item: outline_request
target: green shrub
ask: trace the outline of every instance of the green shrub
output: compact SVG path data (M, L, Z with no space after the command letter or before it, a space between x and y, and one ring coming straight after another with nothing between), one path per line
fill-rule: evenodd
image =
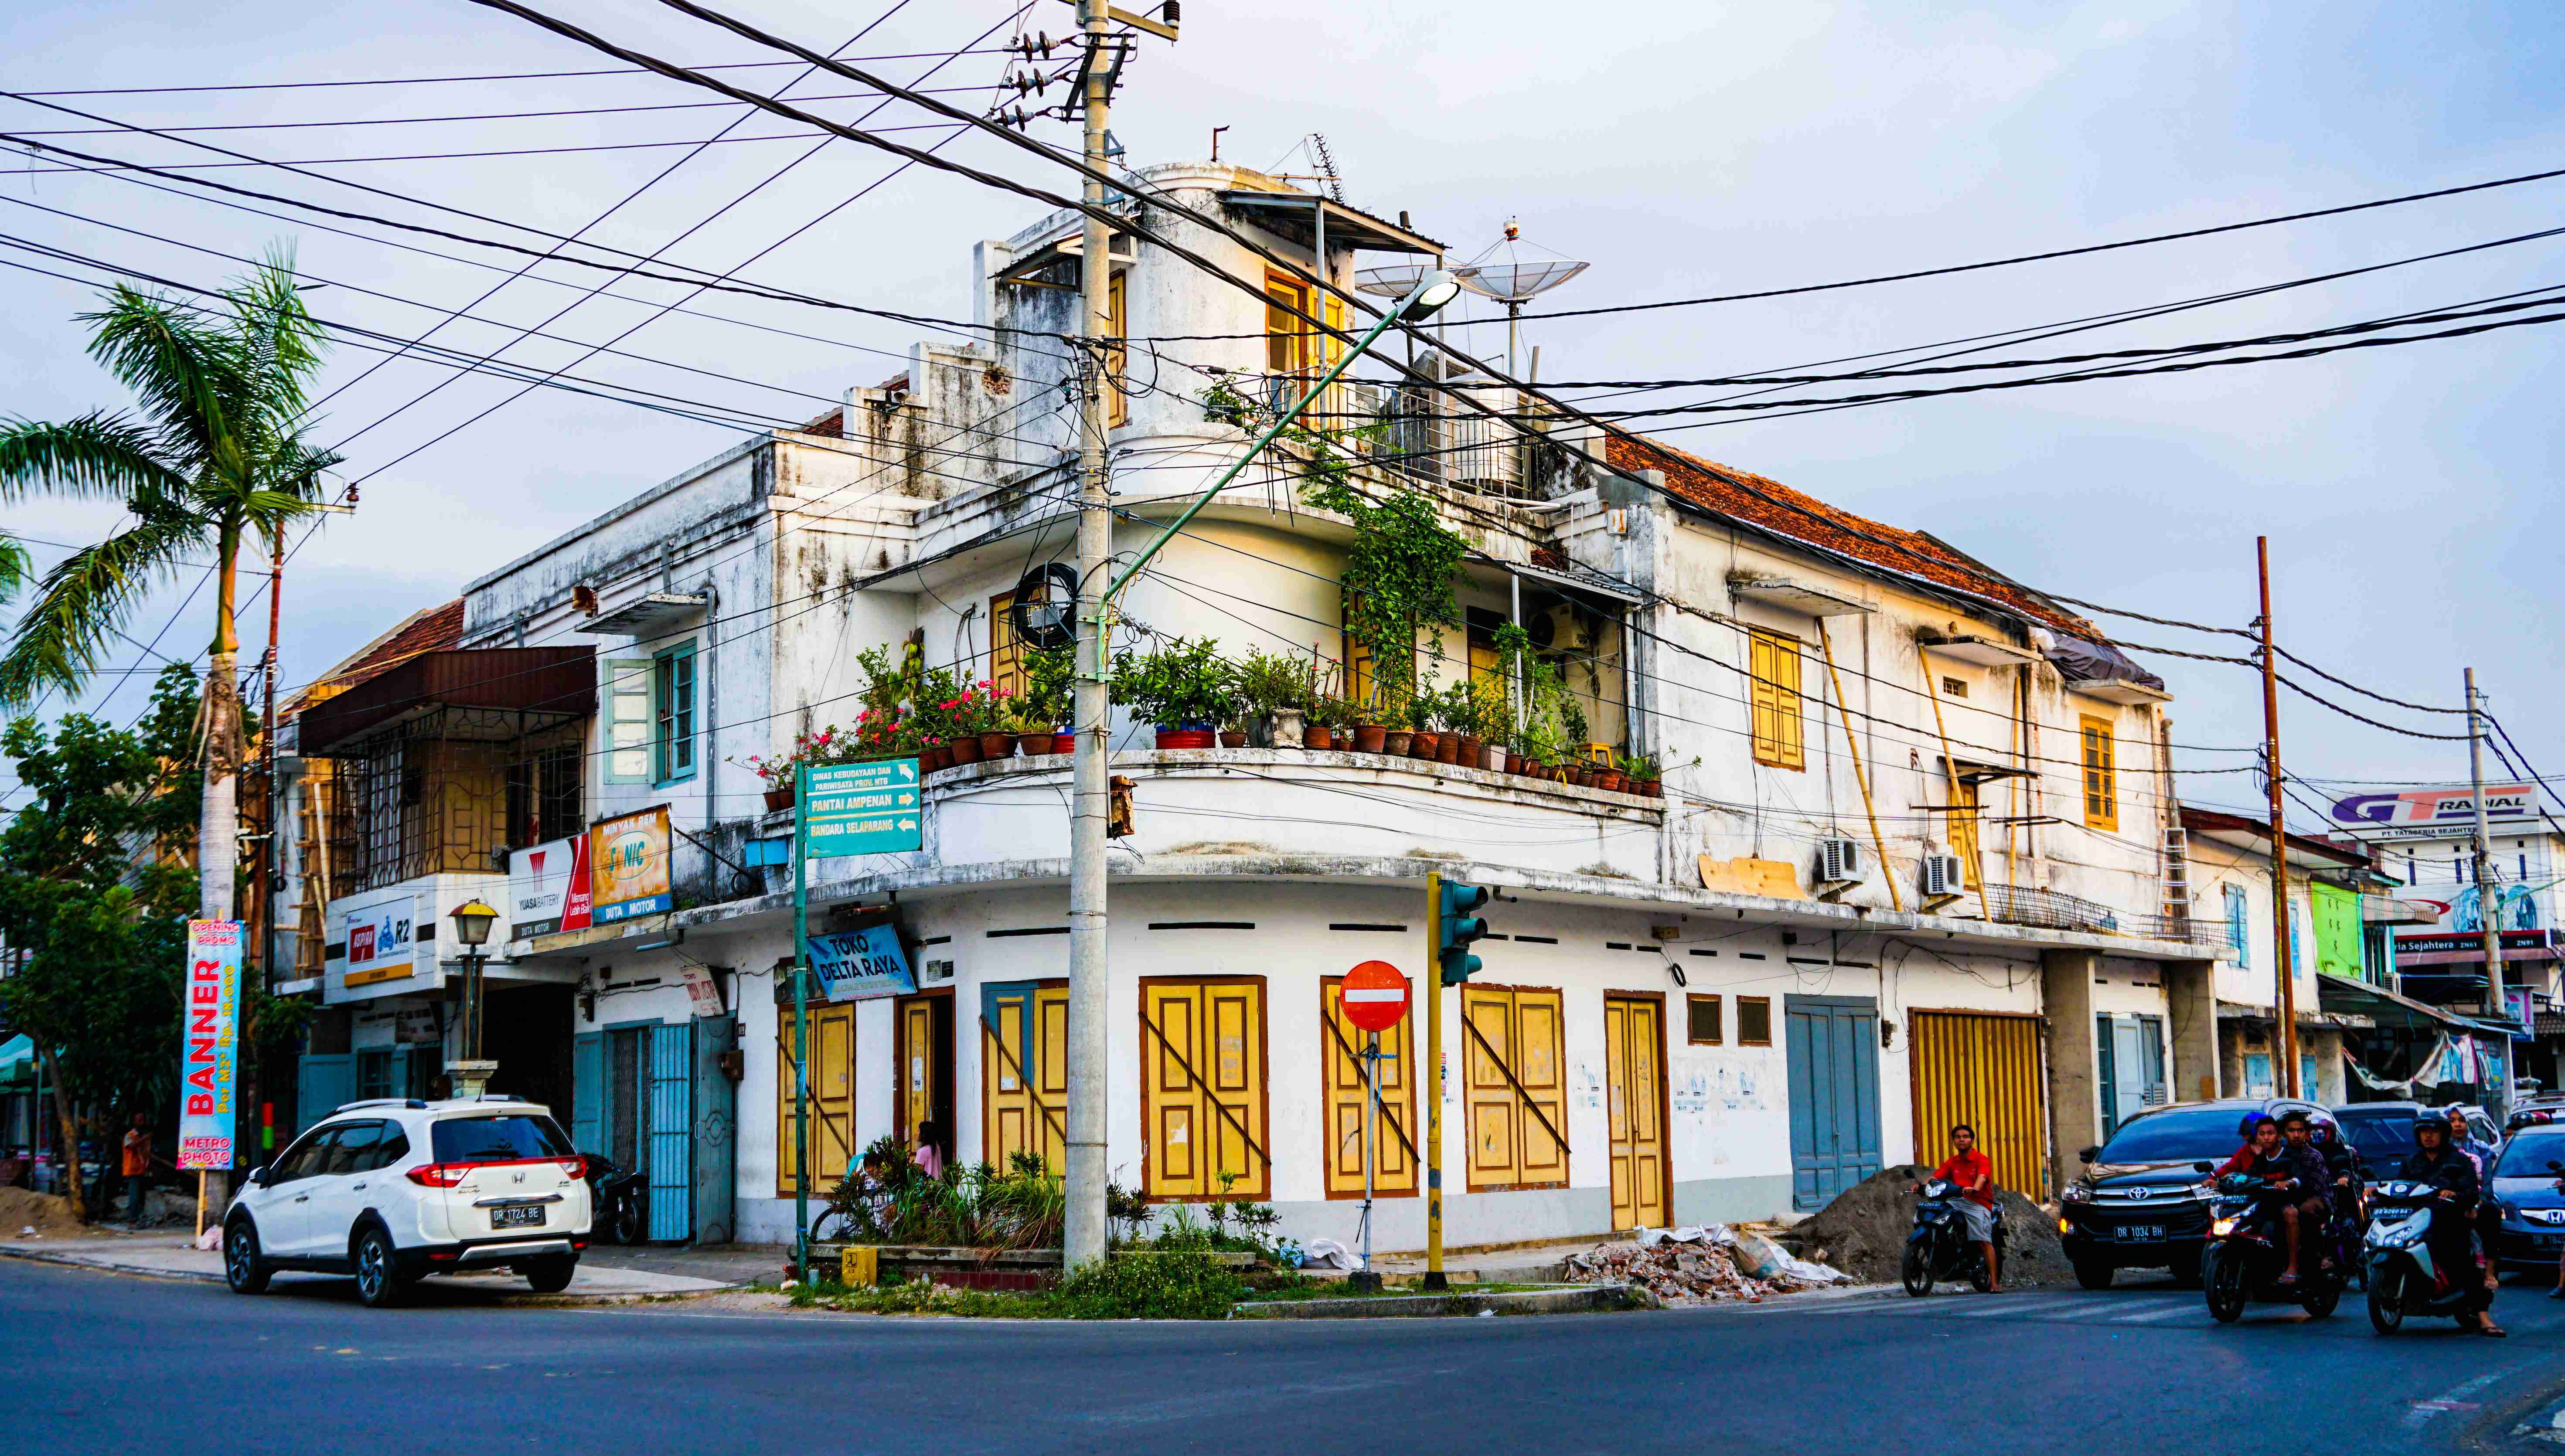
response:
M1071 1319L1158 1319L1223 1320L1247 1291L1236 1275L1202 1251L1130 1252L1071 1272L1051 1294L1052 1314Z

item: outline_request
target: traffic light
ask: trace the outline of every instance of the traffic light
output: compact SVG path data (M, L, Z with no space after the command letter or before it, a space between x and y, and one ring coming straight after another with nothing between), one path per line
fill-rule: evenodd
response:
M1438 952L1441 985L1459 985L1483 968L1482 958L1469 952L1470 945L1490 932L1486 920L1472 913L1493 898L1492 888L1439 879L1439 895L1436 905Z

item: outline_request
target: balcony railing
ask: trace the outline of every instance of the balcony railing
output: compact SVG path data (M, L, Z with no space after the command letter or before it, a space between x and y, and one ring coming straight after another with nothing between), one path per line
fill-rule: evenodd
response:
M2227 942L2226 927L2180 916L2122 911L2102 903L2057 891L2038 887L1989 882L1982 887L1987 917L2023 927L2123 935L2223 949Z
M1378 465L1420 479L1444 482L1481 494L1514 497L1523 494L1527 477L1528 431L1511 422L1479 413L1444 390L1386 388L1374 383L1338 379L1313 402L1302 418L1312 430L1337 436L1376 425L1353 449ZM1314 376L1309 370L1267 373L1255 398L1269 419L1297 402ZM1511 417L1529 408L1529 396L1499 386L1458 386L1485 405Z

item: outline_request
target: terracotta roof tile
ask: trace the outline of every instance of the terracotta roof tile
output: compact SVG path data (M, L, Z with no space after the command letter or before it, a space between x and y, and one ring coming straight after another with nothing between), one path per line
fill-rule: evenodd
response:
M2038 621L2080 636L2099 636L2096 626L2007 581L1928 535L1876 522L1833 506L1770 479L1697 457L1654 440L1615 432L1606 436L1605 461L1618 470L1658 469L1664 473L1668 490L1712 512L1887 570L1985 599Z
M464 623L465 602L458 599L438 607L419 610L335 667L327 675L298 692L283 706L282 715L290 721L305 707L350 689L407 660L428 652L459 647Z

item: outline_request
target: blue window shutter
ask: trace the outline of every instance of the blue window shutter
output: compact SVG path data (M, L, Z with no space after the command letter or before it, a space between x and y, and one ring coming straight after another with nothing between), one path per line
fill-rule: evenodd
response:
M2229 931L2229 940L2236 964L2240 967L2250 967L2249 934L2246 894L2240 886L2230 884L2223 886L2224 904Z
M651 682L653 763L656 783L670 783L694 777L696 749L696 671L694 642L689 641L655 654Z
M648 1238L655 1242L685 1241L692 1236L693 1143L692 1132L692 1022L652 1027L648 1043L649 1154Z
M645 658L600 659L600 695L604 724L604 782L611 784L647 784L653 780L653 685L655 662Z
M572 1131L575 1145L580 1151L603 1156L605 1152L601 1134L605 1074L603 1033L591 1031L575 1035L573 1054L573 1097Z

